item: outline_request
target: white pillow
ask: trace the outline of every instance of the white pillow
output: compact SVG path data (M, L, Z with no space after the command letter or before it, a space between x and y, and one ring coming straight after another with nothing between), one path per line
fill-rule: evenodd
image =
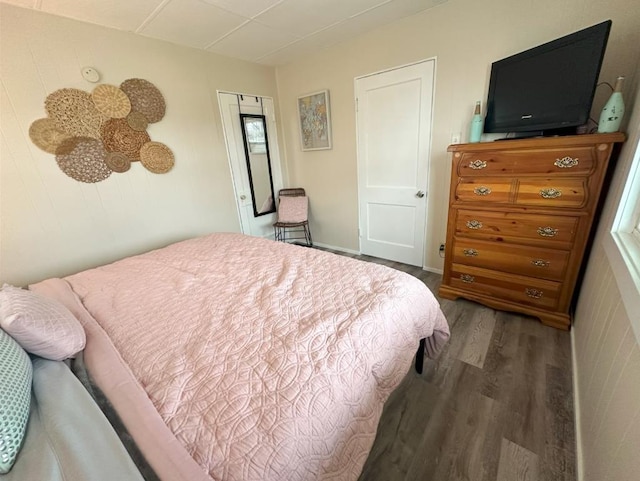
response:
M27 290L6 285L0 290L0 326L20 344L24 350L44 358L59 361L72 357L84 348L86 340L85 332L81 324L67 308L56 301Z

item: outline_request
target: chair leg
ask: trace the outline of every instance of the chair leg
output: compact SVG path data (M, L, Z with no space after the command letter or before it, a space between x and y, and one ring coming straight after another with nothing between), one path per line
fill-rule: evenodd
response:
M313 247L313 243L310 231L308 224L305 224L304 228L306 244L311 247Z
M425 338L421 338L423 339L420 339L418 351L417 350L415 361L415 369L418 374L422 374L423 370L424 357L425 351Z

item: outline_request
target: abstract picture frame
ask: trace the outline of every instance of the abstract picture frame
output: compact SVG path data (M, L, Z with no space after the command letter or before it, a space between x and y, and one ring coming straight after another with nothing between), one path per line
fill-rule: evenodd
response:
M300 132L302 151L324 150L332 148L331 122L329 98L329 90L324 90L300 96L297 100Z

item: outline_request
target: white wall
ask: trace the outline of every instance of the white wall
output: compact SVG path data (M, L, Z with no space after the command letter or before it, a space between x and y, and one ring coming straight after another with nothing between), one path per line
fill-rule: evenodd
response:
M580 481L637 481L640 471L640 347L631 327L630 314L625 310L611 265L602 247L597 245L592 253L574 324L574 352L576 367L574 374L577 388L574 393L578 416L576 421L579 425L578 448Z
M215 89L277 97L274 69L122 32L6 5L0 4L0 44L2 51L0 63L0 281L22 285L52 276L61 276L181 239L214 231L239 231L239 225ZM147 128L151 138L169 146L175 154L176 164L170 173L162 175L150 174L137 162L126 174L114 174L105 181L95 184L82 184L66 176L58 169L53 155L40 151L28 138L28 128L34 120L45 117L44 100L48 94L60 88L71 87L91 91L95 85L81 79L80 68L87 65L95 67L102 75L101 83L119 84L127 78L144 78L155 84L164 95L167 106L165 119Z
M433 57L437 58L434 114L425 265L439 270L444 265L436 250L445 237L451 156L445 151L453 133L461 132L464 140L468 139L468 127L476 100L486 100L491 62L611 18L613 25L601 78L612 83L617 75L627 75L627 88L631 89L635 81L635 67L640 51L640 12L636 0L538 0L534 1L494 0L451 0L438 6L277 69L280 106L286 138L285 145L291 183L306 188L310 197L312 229L315 241L354 250L359 249L354 88L355 77ZM333 150L306 152L301 151L297 122L296 96L324 89L330 89L333 136ZM594 110L597 114L609 95L605 86L598 90Z
M613 269L605 243L615 215L636 148L640 148L638 136L640 129L640 87L635 94L631 93L629 100L635 99L635 107L627 112L629 123L629 137L620 154L599 229L589 261L575 316L573 330L575 400L578 432L578 457L580 481L636 481L640 472L640 345L631 321L639 322L640 314L624 302L618 282L623 282ZM640 61L637 66L640 71Z

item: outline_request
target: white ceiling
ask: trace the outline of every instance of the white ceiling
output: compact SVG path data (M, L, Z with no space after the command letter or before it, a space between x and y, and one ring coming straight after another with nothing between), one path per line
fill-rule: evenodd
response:
M447 0L0 0L1 2L42 11L61 16L130 32L179 44L267 65L282 65L298 57L343 41L370 30L445 2Z

